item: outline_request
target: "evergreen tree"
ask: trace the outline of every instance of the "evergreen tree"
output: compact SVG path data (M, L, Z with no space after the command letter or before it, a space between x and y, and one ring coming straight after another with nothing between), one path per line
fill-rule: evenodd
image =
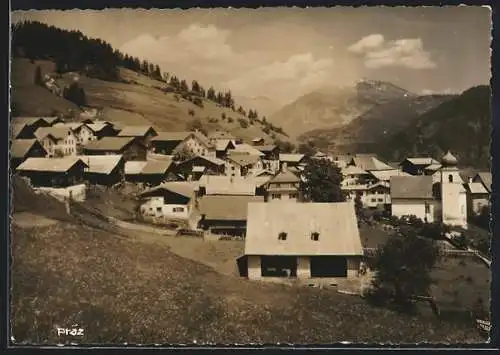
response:
M187 84L186 80L182 79L184 80L181 80L179 88L181 92L188 92L189 90L188 84Z
M34 77L34 81L35 85L43 86L43 80L41 72L41 70L40 66L37 66L35 70Z
M207 96L206 94L207 99L214 101L216 101L217 98L216 95L215 91L213 87L210 87L207 92Z

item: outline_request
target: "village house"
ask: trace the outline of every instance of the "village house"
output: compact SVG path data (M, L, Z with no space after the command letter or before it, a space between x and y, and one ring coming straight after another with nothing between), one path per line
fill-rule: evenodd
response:
M41 127L35 131L35 136L47 152L49 157L73 156L77 154L77 139L71 129L63 127Z
M251 175L253 172L263 170L263 163L260 156L252 154L246 153L241 153L234 150L230 151L226 159L226 174L235 177Z
M367 185L373 184L378 180L370 173L354 165L350 165L340 169L343 177L341 184L342 188L350 186Z
M263 154L262 159L264 169L268 169L273 172L279 171L280 165L279 157L280 153L280 148L276 145L262 145L255 147Z
M377 171L384 171L388 173L391 173L397 176L399 169L396 169L381 161L373 154L357 154L351 158L351 159L347 164L347 166L354 166L368 172Z
M300 171L305 164L305 155L303 154L286 154L280 153L279 156L280 165L279 169L282 169L284 164L290 170L298 169L296 171Z
M432 223L440 220L441 208L439 198L439 186L433 183L432 176L417 175L419 176L395 176L391 177L390 184L391 212L392 216L400 217L413 215L425 222Z
M470 216L479 215L482 211L483 208L489 206L490 202L490 194L484 185L480 182L475 182L471 181L466 184L467 196L468 215Z
M248 204L248 219L244 255L238 262L240 274L254 280L285 282L295 280L308 285L316 285L320 284L333 285L348 279L357 279L363 255L363 251L353 203L348 202L338 203L286 203L282 204L252 203Z
M14 169L16 168L23 162L28 158L33 157L46 157L48 153L36 139L13 139L10 146L11 162L11 168Z
M14 123L12 124L11 125L11 139L31 139L36 138L34 134L34 131L32 127L25 123L20 123L18 124Z
M216 157L219 159L225 159L227 156L229 150L231 150L235 149L235 146L232 140L226 139L219 139L210 144L215 148L216 153Z
M199 222L199 227L203 229L212 235L224 235L241 237L245 237L247 221L247 209L250 204L256 202L263 202L263 196L248 196L206 195L201 198L199 202L201 218Z
M228 151L228 154L243 154L254 155L262 158L265 155L258 148L248 144L244 143L236 143L234 149Z
M117 135L119 131L114 128L113 125L107 122L96 122L96 121L92 123L86 123L86 126L91 130L93 134L96 139L100 139L107 136L108 137L112 137Z
M87 166L84 170L84 179L91 184L107 186L111 186L123 182L125 179L125 161L121 155L84 155L79 157Z
M264 138L260 137L257 137L252 139L252 145L256 146L263 145L265 142Z
M148 146L151 139L159 134L157 132L152 126L137 125L132 126L127 126L123 127L117 135L119 137L133 137L137 139L137 141L142 143L143 145Z
M173 223L182 223L193 228L195 227L191 219L195 208L195 199L193 185L187 182L166 182L144 191L138 196L140 197L138 213L140 219L154 224L167 225Z
M86 155L122 155L126 161L145 161L147 156L147 148L133 137L104 137L99 140L93 141L83 146L83 153Z
M391 192L391 205L392 215L400 217L405 216L414 215L421 219L430 223L436 221L440 221L444 224L452 226L457 226L467 229L467 192L457 167L458 163L457 159L449 152L442 158L440 173L441 177L439 183L435 183L432 176L421 175L413 176L395 176L391 178L390 186Z
M173 162L169 161L150 160L148 161L127 161L125 164L125 177L128 182L140 183L152 186L160 184L167 181L169 173L172 173L174 169Z
M215 149L210 145L207 138L200 132L196 131L197 132L159 132L157 136L153 137L150 142L151 149L155 153L170 155L175 155L178 153L187 152L193 155L198 155L211 157L215 157L216 155Z
M288 202L292 201L297 202L299 198L299 190L300 178L296 175L287 169L286 165L283 165L283 169L277 174L268 181L266 190L267 193L265 201L268 202L282 202L280 201Z
M225 168L226 162L220 159L212 157L204 156L196 156L181 162L177 163L175 168L175 172L184 176L186 180L190 180L194 181L198 180L203 175L223 175L225 172Z
M84 170L86 165L80 158L74 157L65 157L61 158L28 158L17 167L16 172L21 176L28 178L35 191L49 194L60 200L68 200L83 201L86 196L86 186L84 183Z
M400 163L400 167L402 171L408 174L413 175L430 175L425 171L427 167L436 166L439 168L441 166L439 162L432 158L428 157L412 157L414 158L409 157L404 160Z
M77 146L81 146L86 144L91 141L96 139L93 132L86 124L82 123L58 123L52 127L63 128L71 130L75 137L76 138Z

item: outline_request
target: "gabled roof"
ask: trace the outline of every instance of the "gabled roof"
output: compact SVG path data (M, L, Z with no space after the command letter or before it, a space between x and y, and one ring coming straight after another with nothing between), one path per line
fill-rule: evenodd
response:
M73 131L70 128L66 127L52 126L54 127L41 127L37 129L34 133L37 139L41 140L48 136L50 136L56 139L56 140L60 140L65 139L68 135L68 133Z
M247 230L245 242L245 255L302 255L306 256L325 255L346 255L359 256L363 255L363 248L361 242L353 202L327 203L307 203L285 202L281 204L263 203L249 203L248 208ZM317 241L311 239L311 233L320 233ZM287 234L286 240L279 240L279 235L283 232Z
M358 154L352 158L350 164L360 168L367 171L376 170L393 170L394 168L388 165L377 159L375 155L369 154Z
M373 170L368 173L380 181L389 181L392 176L410 176L410 174L404 172L397 169L392 169L394 170Z
M370 174L366 171L358 167L353 165L349 165L341 169L341 171L344 176L347 175L367 175Z
M266 153L271 152L279 147L276 145L262 145L260 146L256 146L255 148L261 152Z
M467 184L467 190L472 194L488 194L489 192L484 185L480 182L473 182Z
M118 135L120 137L143 137L151 130L156 133L156 132L152 126L143 125L139 125L135 126L136 125L132 126L126 126L122 128Z
M16 170L21 171L29 171L52 172L65 172L72 168L75 164L80 163L87 166L79 157L50 158L36 158L30 157L21 164Z
M125 174L128 175L136 175L140 174L147 163L147 161L127 161L125 164Z
M214 145L217 152L218 151L224 151L229 147L227 146L233 145L234 148L234 145L230 139L219 139L217 140L216 140Z
M251 154L243 153L237 153L231 152L227 157L228 160L237 164L238 165L243 167L252 165L256 163L260 160L260 156Z
M380 181L372 185L371 185L366 189L369 190L370 190L381 187L384 188L390 189L390 183L387 181Z
M288 170L284 170L286 171L281 171L269 180L269 184L276 183L293 183L300 182L300 178L292 172Z
M442 165L438 163L436 164L432 164L425 167L424 170L433 172L439 170L442 166Z
M104 137L101 139L92 141L85 145L84 148L89 150L112 151L118 151L122 149L135 140L135 137Z
M69 130L75 131L82 127L87 125L81 122L70 122L66 123L60 122L61 123L57 123L52 127L71 129Z
M198 182L198 187L204 187L207 195L246 195L251 196L255 195L256 191L256 180L248 178L241 177L219 176L203 175Z
M141 174L148 175L150 175L165 174L171 166L173 162L171 161L147 161L146 165L142 168Z
M11 141L10 154L11 152L11 157L16 158L24 158L26 155L34 145L38 144L39 145L41 149L45 150L39 143L36 139L14 139Z
M113 125L111 125L107 123L90 123L85 125L91 130L95 133L97 133L101 131L105 128Z
M432 176L393 176L390 180L390 189L391 199L431 199L434 197L433 192L433 180Z
M263 156L264 154L260 151L257 148L245 143L240 143L242 144L236 144L234 149L229 150L229 153L246 153L250 155Z
M306 156L303 154L288 154L280 153L279 156L279 160L282 162L287 162L298 163L302 161L302 159Z
M14 117L12 120L12 124L24 124L30 126L35 124L41 121L42 122L47 123L47 121L46 121L40 117Z
M250 203L263 202L264 200L262 196L216 196L204 195L200 201L200 213L205 216L205 220L222 220L247 221L247 211Z
M13 123L15 124L11 124L11 137L14 139L16 139L19 134L25 129L27 128L30 129L29 127L30 126L25 123Z
M194 198L194 187L191 183L183 181L175 181L171 182L165 182L157 186L148 189L139 194L139 196L144 197L153 195L157 192L161 192L163 190L169 191L177 194L191 199Z
M88 168L85 169L86 172L91 173L100 174L104 174L109 175L123 160L122 155L81 155L80 158L87 164Z
M479 180L484 184L487 191L491 193L492 179L492 173L490 172L479 172L480 173L477 173L475 179L474 177L475 182L477 180Z
M219 166L223 166L225 165L225 161L221 159L214 157L205 156L199 155L197 155L193 157L180 163L179 164L179 165L188 163L196 159L199 159L204 160L212 164Z
M61 121L63 120L59 117L55 116L53 117L41 117L46 123L47 121L47 123L52 125L52 124L57 121Z
M406 158L405 161L407 161L414 165L424 166L433 165L440 165L440 163L436 160L431 157L409 157L411 158Z

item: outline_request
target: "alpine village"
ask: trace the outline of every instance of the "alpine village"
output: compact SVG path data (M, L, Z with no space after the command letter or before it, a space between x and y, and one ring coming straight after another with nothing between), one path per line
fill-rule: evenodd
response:
M211 344L337 343L344 340L367 343L428 342L485 342L490 329L490 199L492 180L489 155L490 87L474 87L458 95L413 96L415 100L429 100L427 110L409 118L405 126L382 137L376 131L370 144L345 137L351 127L289 134L282 121L260 115L256 109L240 106L232 94L180 78L152 63L121 53L102 40L36 22L25 22L13 25L10 164L12 195L12 330L16 342ZM352 95L375 93L398 101L394 85L367 79L357 82ZM59 337L54 329L76 324L85 329L85 336Z

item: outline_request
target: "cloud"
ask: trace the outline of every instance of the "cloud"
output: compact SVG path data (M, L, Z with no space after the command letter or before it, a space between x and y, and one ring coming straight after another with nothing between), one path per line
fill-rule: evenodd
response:
M366 36L361 39L360 40L349 47L348 46L348 51L355 53L364 53L368 50L372 50L378 48L383 44L385 40L383 35L379 34L373 34Z
M249 91L259 94L266 92L272 92L274 97L285 100L289 93L293 91L292 96L296 96L322 85L330 75L334 63L331 58L315 58L312 53L302 53L293 55L283 61L275 61L265 65L259 66L253 69L243 73L235 78L224 83L228 87L236 91Z
M421 38L402 39L390 41L385 41L382 35L374 34L365 37L348 48L348 51L363 56L365 67L370 69L374 69L388 67L404 67L412 69L431 69L436 67L436 64L432 61L430 53L424 50Z

